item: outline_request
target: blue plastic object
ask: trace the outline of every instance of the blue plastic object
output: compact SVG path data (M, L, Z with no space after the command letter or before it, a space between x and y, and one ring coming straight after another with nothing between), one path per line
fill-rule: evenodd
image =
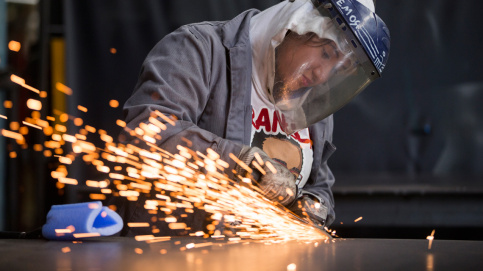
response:
M58 205L53 205L47 216L47 222L42 228L42 234L46 239L55 240L74 240L83 239L87 237L104 236L112 235L120 231L124 225L121 217L117 213L102 205L100 201L92 202Z

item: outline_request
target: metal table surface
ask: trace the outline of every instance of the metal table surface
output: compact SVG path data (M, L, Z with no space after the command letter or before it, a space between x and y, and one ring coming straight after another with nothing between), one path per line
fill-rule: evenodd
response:
M86 240L80 243L38 240L0 240L0 270L141 270L145 271L158 270L332 270L483 270L483 241L463 241L433 240L432 248L428 251L428 240L386 239L334 239L334 242L304 243L294 241L269 245L255 242L230 244L226 241L215 241L207 239L175 238L164 242L148 243L120 237L111 237ZM211 241L212 245L186 249L186 244L194 243L199 245Z

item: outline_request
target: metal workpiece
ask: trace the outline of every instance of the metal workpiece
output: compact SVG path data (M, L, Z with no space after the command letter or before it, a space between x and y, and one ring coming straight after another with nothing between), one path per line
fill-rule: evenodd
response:
M213 271L224 270L372 270L483 270L483 241L465 241L433 240L431 249L428 249L429 240L385 239L348 239L336 238L328 242L321 241L305 242L267 243L256 241L231 242L227 240L218 240L211 238L173 238L156 242L137 241L131 238L118 237L88 239L77 243L70 242L35 240L0 240L0 270L141 270L145 271L156 270L208 270Z

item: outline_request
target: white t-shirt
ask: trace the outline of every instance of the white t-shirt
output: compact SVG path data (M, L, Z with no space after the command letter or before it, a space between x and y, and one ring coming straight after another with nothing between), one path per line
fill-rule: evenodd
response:
M250 145L258 147L268 154L271 158L284 165L297 177L296 182L297 186L300 183L305 184L310 174L313 160L313 152L309 132L307 128L288 136L284 133L280 127L274 105L268 99L263 93L259 93L253 86L252 88L251 102L252 106L252 125Z

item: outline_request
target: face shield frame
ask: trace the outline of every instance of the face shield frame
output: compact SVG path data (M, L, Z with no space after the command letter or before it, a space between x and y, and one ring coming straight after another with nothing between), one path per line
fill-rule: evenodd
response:
M390 45L390 35L389 30L386 25L379 16L356 0L312 0L313 4L322 16L328 16L333 19L334 23L340 27L345 32L349 30L351 34L346 33L355 44L354 45L362 46L364 52L372 63L372 69L376 70L380 78L389 57Z

